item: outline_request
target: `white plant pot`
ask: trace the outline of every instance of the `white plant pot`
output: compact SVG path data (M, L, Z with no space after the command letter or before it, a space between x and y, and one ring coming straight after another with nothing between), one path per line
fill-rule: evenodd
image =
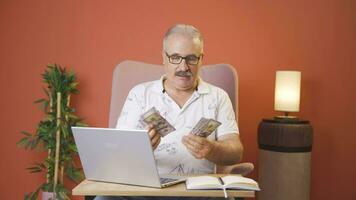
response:
M55 193L53 192L42 192L42 200L56 200L55 195Z

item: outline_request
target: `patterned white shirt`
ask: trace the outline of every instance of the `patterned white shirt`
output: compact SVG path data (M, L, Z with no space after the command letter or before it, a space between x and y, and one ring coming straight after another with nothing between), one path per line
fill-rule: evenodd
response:
M217 130L207 138L214 140L223 135L232 133L237 134L239 133L232 104L227 93L223 90L206 82L199 78L199 83L197 88L186 103L180 108L178 105L164 90L163 84L164 76L159 80L143 83L136 86L129 92L116 126L119 129L142 129L144 128L139 121L140 116L154 106L166 120L175 127L176 131L170 133L166 136L162 138L160 143L154 152L155 157L159 173L214 173L214 163L204 159L197 159L191 155L181 141L183 136L189 133L202 117L214 119L222 123Z

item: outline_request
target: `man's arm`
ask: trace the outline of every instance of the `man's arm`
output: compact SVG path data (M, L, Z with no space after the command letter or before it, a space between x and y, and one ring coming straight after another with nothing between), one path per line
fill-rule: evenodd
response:
M204 158L218 165L230 165L238 163L241 161L243 152L243 147L238 134L227 134L222 136L218 138L218 141L214 141L198 136L189 134L184 136L182 140L183 143L194 157L198 159L202 159Z

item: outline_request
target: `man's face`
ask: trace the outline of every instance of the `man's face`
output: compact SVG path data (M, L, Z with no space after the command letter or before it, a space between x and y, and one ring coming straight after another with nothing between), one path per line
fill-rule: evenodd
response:
M203 53L202 45L199 39L195 38L191 38L190 36L181 34L175 34L168 37L166 41L166 49L162 52L164 63L167 80L171 86L172 86L176 89L183 90L189 90L195 87L195 83L197 79L202 62L202 51ZM179 62L180 59L182 61L178 64L173 64ZM182 59L179 57L184 57L187 59Z

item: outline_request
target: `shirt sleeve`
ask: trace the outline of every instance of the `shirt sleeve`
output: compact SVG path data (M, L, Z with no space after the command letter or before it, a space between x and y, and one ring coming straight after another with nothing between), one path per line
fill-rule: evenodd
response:
M230 99L228 95L225 91L221 91L219 97L218 107L217 112L217 120L222 124L218 127L217 132L217 136L218 138L222 136L222 135L234 133L239 135L239 132L237 124L234 110Z
M134 87L129 93L127 97L116 125L116 129L145 129L142 125L139 120L142 113L144 107L143 102L143 98L140 97L140 88L136 87Z

